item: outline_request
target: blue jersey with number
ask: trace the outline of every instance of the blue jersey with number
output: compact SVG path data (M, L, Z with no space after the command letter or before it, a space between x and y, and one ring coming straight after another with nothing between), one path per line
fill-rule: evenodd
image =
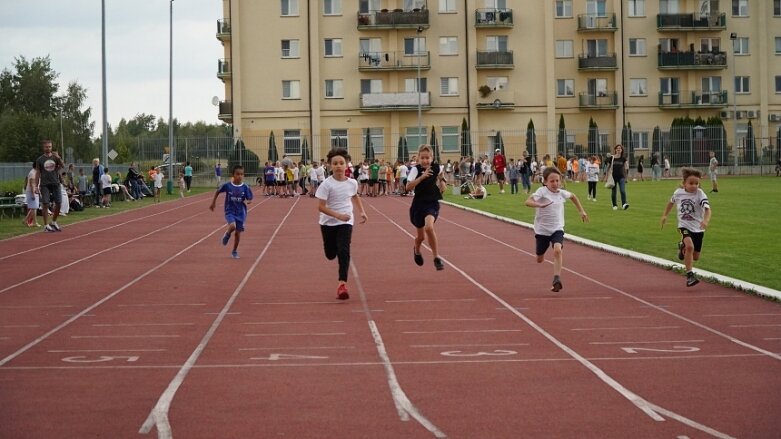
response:
M224 208L226 215L231 215L236 219L242 221L246 219L247 208L245 202L247 200L253 200L253 195L249 186L243 183L240 185L236 185L232 182L227 182L220 186L218 193L226 193Z

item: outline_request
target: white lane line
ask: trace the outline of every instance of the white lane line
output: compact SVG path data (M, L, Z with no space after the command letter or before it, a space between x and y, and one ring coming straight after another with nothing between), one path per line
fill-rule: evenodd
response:
M677 439L690 439L689 437L684 435L681 435L676 438Z
M419 299L397 300L389 300L383 301L386 303L413 303L436 302L474 302L478 299L467 299L463 298L461 299Z
M455 330L433 331L405 331L401 333L406 334L430 334L453 333L491 333L514 332L523 332L519 329L488 329L486 330Z
M40 327L40 325L2 325L0 328L36 328Z
M70 336L70 338L77 339L87 339L110 338L120 339L125 338L177 338L181 335L160 335L78 335Z
M140 428L139 433L148 434L154 426L158 429L158 439L171 439L173 435L168 417L170 406L177 391L204 350L254 272L285 223L301 199L297 197L286 214L279 223L250 268L235 289L195 349L179 370L150 412L147 418ZM255 205L253 209L263 204L266 200ZM225 229L223 224L217 230Z
M571 328L570 331L598 331L621 330L625 331L636 330L656 330L675 329L679 329L679 326L657 326L655 327L613 327L591 328Z
M507 302L485 286L477 281L461 269L457 267L447 259L442 260L467 280L510 311L543 336L597 376L601 380L620 394L655 421L660 422L666 420L659 413L662 408L654 405L640 396L631 391L606 373L596 365L562 342L524 314L516 310ZM717 433L716 437L723 439L732 439L730 436L683 417L675 413L665 410L665 414L702 431ZM415 238L409 232L375 207L370 205L378 213L397 226L398 229L411 238ZM472 229L459 225L459 226L507 246L513 248L507 244ZM531 256L529 252L518 250ZM445 219L449 223L458 224Z
M242 313L240 312L229 312L224 315L238 315ZM219 313L215 312L206 312L205 315L219 315Z
M746 324L742 325L730 325L730 327L735 328L741 328L762 327L781 327L781 324Z
M263 351L296 350L330 350L351 349L355 349L355 346L306 346L302 347L263 347L241 348L237 350L242 351Z
M45 309L52 308L72 308L76 305L20 305L18 306L0 306L0 309L36 309L41 308Z
M340 323L344 323L344 321L269 321L265 322L242 322L242 324L247 325L273 325L294 324L321 324Z
M121 304L115 305L118 307L149 307L172 306L206 306L206 303L144 303L140 304Z
M529 301L549 301L553 300L553 301L584 300L610 300L614 297L604 296L589 297L587 296L578 296L576 297L540 297L524 298L520 300Z
M493 321L497 318L449 318L451 319L445 318L441 319L396 319L395 322L438 322L443 321L441 322L448 321Z
M518 346L530 346L530 343L509 343L501 344L503 343L481 344L460 344L443 344L421 345L410 345L411 348L437 348L460 347L495 347Z
M113 298L123 291L129 288L167 264L171 261L208 239L213 235L224 228L224 225L220 225L211 232L166 259L157 265L151 268L137 277L103 298L84 309L80 312L24 346L13 353L0 360L0 367L3 367L7 363L67 326ZM263 204L262 202L254 206L253 209Z
M767 337L769 338L764 338L764 340L769 341L776 341L781 340L781 338L777 337Z
M342 332L331 332L329 333L259 333L243 334L244 336L249 337L270 337L299 336L336 336L345 335L348 333Z
M0 340L8 340L11 338L9 337L0 337Z
M589 344L594 345L625 345L648 344L662 344L685 343L703 343L705 340L676 340L672 341L624 341L602 342L589 342Z
M579 317L552 317L551 320L601 320L624 319L645 319L649 316L596 316L592 317L584 316Z
M195 323L117 323L115 324L92 324L93 327L143 327L166 326L193 326Z
M340 304L339 302L331 301L305 301L301 302L255 302L251 305L301 305L322 304L327 304L331 305L336 304Z
M702 316L704 317L742 317L765 316L781 316L781 313L746 313L742 314L708 314Z
M708 299L715 298L738 299L743 299L747 298L746 296L736 295L697 295L694 294L690 295L663 296L649 296L648 300L665 299Z
M202 215L204 213L199 213L194 215L185 217L175 222L147 233L113 246L101 250L84 257L72 261L66 264L58 266L55 268L48 271L26 279L4 288L0 290L0 294L20 286L24 285L65 269L98 256L104 253L110 252L116 249L136 241L141 240L155 234L175 226L182 222L189 221L198 216Z
M102 352L160 352L167 351L167 349L145 349L140 349L75 349L53 350L49 350L46 352L53 353L81 353L85 352L89 353Z

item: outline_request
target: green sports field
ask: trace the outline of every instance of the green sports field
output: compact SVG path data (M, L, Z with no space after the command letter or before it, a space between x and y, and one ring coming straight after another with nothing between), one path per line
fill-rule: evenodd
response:
M721 177L718 193L710 193L710 180L702 180L702 186L709 197L713 215L705 236L701 258L695 267L776 289L781 289L781 177ZM590 218L587 224L581 222L576 208L569 202L566 207L566 233L663 258L677 262L677 220L674 208L664 229L660 229L660 218L672 193L680 182L675 180L628 182L627 193L630 209L613 211L608 190L601 181L598 186L597 202L587 201L587 183L568 183L566 187L580 199ZM534 210L523 205L526 198L524 194L511 195L508 186L505 194L499 194L498 185L487 185L490 196L484 200L470 200L448 193L445 200L529 223L533 222Z

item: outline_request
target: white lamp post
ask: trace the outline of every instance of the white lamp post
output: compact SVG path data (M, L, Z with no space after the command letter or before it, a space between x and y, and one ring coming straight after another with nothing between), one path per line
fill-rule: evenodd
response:
M736 100L737 96L736 71L736 49L735 45L737 40L737 34L733 32L730 35L730 39L732 43L733 55L732 67L733 85L733 137L734 145L733 149L734 159L734 174L737 175L738 169L738 146L737 113L737 107Z
M422 102L421 79L421 71L420 46L419 39L421 34L423 30L423 26L419 26L416 30L417 37L415 50L417 57L417 77L416 90L418 94L417 120L418 130L418 134L419 144L425 143L425 137L422 143L420 140L421 138L422 126Z

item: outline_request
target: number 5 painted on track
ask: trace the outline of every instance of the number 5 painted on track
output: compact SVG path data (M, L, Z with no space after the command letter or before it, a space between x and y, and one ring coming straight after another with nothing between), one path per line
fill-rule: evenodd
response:
M86 356L72 356L68 357L62 358L62 361L66 362L75 363L91 363L106 362L115 360L120 359L126 359L126 362L133 362L137 361L141 357L137 356L100 356L96 358L90 358Z
M462 351L449 351L441 352L441 355L445 356L456 357L468 357L491 356L501 356L516 355L517 353L516 351L508 350L495 350L491 352L483 352L483 351L471 353L465 353Z
M661 349L651 348L629 347L622 347L621 349L627 353L631 354L635 354L640 351L653 352L678 353L687 353L696 352L700 350L700 348L691 346L673 346L673 349Z

